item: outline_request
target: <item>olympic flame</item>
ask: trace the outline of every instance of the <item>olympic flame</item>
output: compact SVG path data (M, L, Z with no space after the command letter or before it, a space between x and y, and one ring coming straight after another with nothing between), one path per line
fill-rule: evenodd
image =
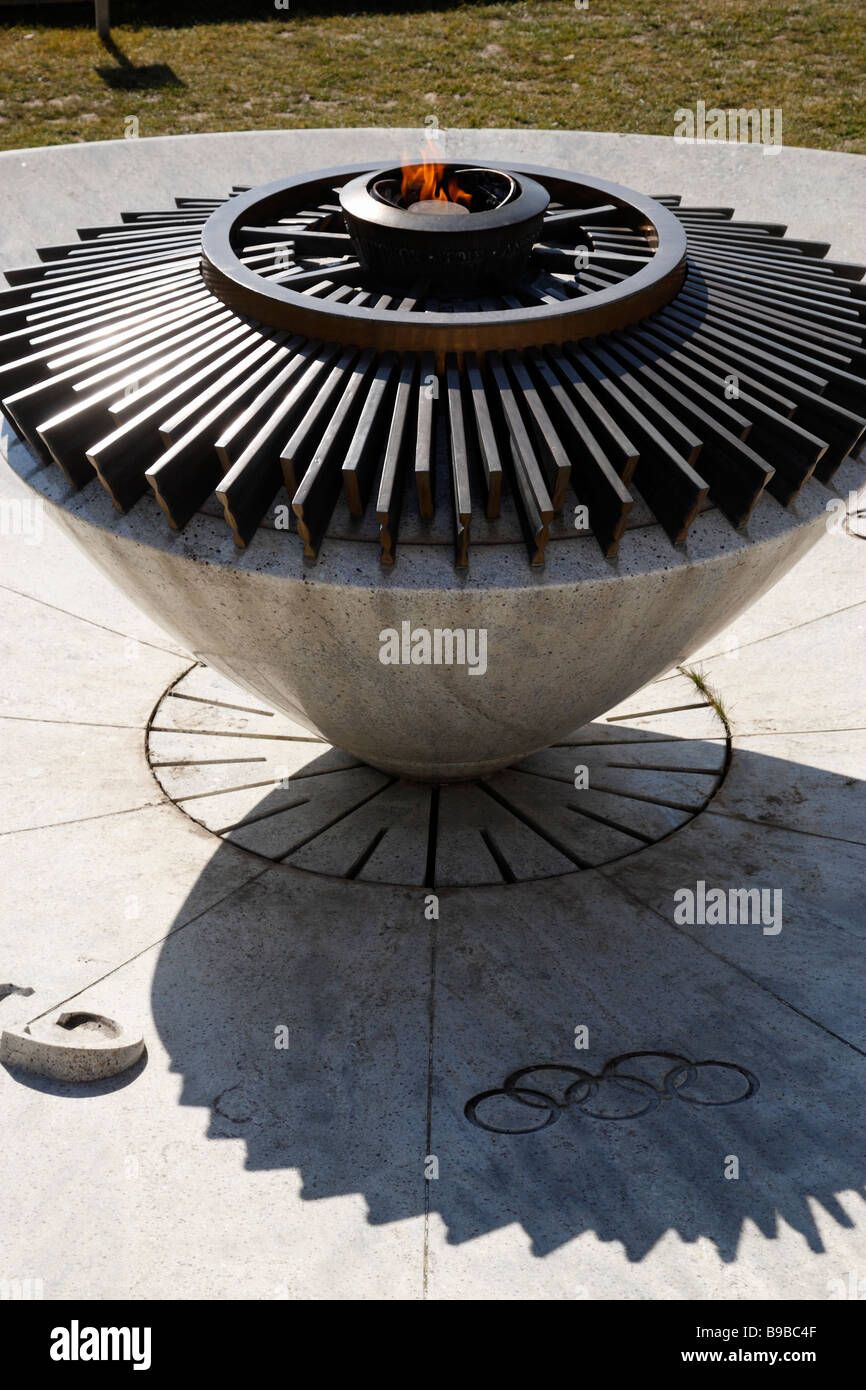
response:
M462 189L453 174L446 176L446 167L444 163L425 160L421 163L405 163L402 167L401 194L404 202L407 206L416 201L449 201L463 204L469 208L471 201L471 194Z

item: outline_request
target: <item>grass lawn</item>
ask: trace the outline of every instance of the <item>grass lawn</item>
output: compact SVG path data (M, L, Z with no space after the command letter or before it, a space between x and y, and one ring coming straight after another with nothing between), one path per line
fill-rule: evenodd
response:
M0 146L5 148L123 137L127 117L138 116L140 136L236 129L361 125L422 127L430 115L443 127L512 126L673 133L677 106L782 107L784 143L866 153L866 0L591 0L583 11L570 0L473 0L290 1L285 9L268 0L148 0L148 4L112 0L113 37L105 44L93 32L93 5L0 7Z

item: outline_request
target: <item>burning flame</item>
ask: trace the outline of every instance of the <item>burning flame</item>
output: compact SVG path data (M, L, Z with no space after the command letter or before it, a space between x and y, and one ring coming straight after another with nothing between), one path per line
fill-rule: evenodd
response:
M404 164L402 168L401 195L406 206L416 201L450 201L470 207L473 195L461 189L453 174L449 175L446 182L445 175L446 165L440 162L425 161L419 164Z

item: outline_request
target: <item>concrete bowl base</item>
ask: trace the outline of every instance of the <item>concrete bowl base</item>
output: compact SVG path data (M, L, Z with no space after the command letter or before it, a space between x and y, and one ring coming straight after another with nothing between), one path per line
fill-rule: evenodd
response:
M136 605L204 663L323 739L389 774L420 781L447 782L491 774L553 743L618 704L713 636L784 575L826 531L827 505L838 494L813 481L789 510L765 496L744 532L735 532L714 508L703 512L692 527L687 546L675 549L657 524L628 530L617 560L605 560L592 537L550 543L544 571L530 571L522 545L479 546L468 575L457 573L447 546L406 545L394 570L382 572L375 544L333 539L316 565L306 564L291 537L263 527L247 552L237 552L221 520L201 513L180 536L170 532L149 498L121 518L99 487L74 494L56 469L42 466L23 445L10 447L10 463L87 555ZM437 651L437 634L459 634L450 651L447 637ZM386 662L389 642L398 644L398 658ZM467 643L462 663L457 640Z

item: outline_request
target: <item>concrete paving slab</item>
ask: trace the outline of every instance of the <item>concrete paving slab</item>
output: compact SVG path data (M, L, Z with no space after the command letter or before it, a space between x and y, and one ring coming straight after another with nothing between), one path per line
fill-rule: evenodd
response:
M2 979L51 995L56 1003L118 966L256 875L261 866L229 846L207 884L201 878L220 844L171 806L158 805L0 837L0 876L4 885L3 913L0 919L0 954Z
M857 1086L863 1060L848 1047L590 873L539 896L523 888L444 895L438 928L424 924L419 895L322 884L314 892L271 871L243 896L234 894L165 944L78 998L79 1007L130 1012L150 995L147 1068L133 1084L70 1102L72 1093L5 1086L13 1117L50 1156L29 1179L7 1262L43 1274L48 1297L80 1296L84 1275L94 1296L150 1297L182 1286L188 1297L421 1297L423 1276L424 1163L438 1161L438 1177L429 1182L428 1298L826 1297L829 1280L857 1264L862 1164ZM498 1136L470 1126L462 1107L518 1066L554 1062L598 1071L616 1052L655 1048L738 1063L759 1077L760 1092L741 1105L699 1108L672 1097L635 1121L600 1120L570 1109L539 1135ZM427 1140L424 1090L430 950L435 950L434 1106ZM63 1253L32 1232L29 1217L59 1184ZM660 1082L658 1063L638 1062L627 1070ZM102 1199L96 1210L80 1196L98 1180ZM589 1049L573 1049L577 1025L589 1027ZM13 1186L25 1181L20 1152L8 1171ZM555 1091L557 1078L535 1073L527 1082ZM51 1126L50 1105L64 1103L63 1129ZM289 1049L273 1048L279 1026L288 1026ZM614 1091L595 1100L615 1110L624 1097ZM798 1080L808 1073L810 1096L805 1113ZM732 1156L740 1162L736 1181L723 1177ZM532 970L526 969L525 946L532 935Z
M4 750L0 768L0 837L31 829L105 816L160 803L165 797L141 759L141 730L0 718L0 744Z
M430 1294L440 1298L517 1298L826 1297L826 1279L861 1248L849 1211L862 1221L861 1121L855 1092L862 1074L862 1055L789 1007L764 987L619 892L622 869L551 884L543 900L521 886L510 895L507 913L492 914L488 899L467 892L443 906L437 945L432 1152L439 1157L439 1180L431 1185L431 1209ZM674 1097L634 1121L594 1120L575 1106L536 1134L494 1135L468 1124L463 1106L520 1067L552 1062L600 1072L605 1061L624 1051L654 1048L741 1064L759 1077L760 1091L742 1105L688 1107ZM493 1122L510 1126L539 1123L546 1112L510 1101ZM561 1098L570 1076L533 1072L524 1083ZM632 1063L620 1070L659 1080L659 1063ZM729 1156L739 1158L739 1179L722 1176ZM589 1049L575 1050L575 1029L588 1028ZM608 1095L602 1103L608 1112L621 1102ZM832 1220L818 1224L821 1208Z
M0 698L0 713L8 718L47 720L141 729L151 713L154 684L158 692L181 673L188 661L124 635L68 615L36 599L0 589L0 662L4 675Z
M610 713L570 735L555 747L578 749L599 744L648 743L651 738L660 742L672 739L707 741L719 736L718 724L711 710L707 709L706 702L692 685L690 694L685 696L668 694L669 681L665 679L664 688L656 693L653 682L653 700L641 702L656 707L640 709L635 705L627 712Z
M466 788L443 788L439 798L436 850L435 882L447 885L472 885L480 882L499 883L504 879L503 869L518 879L542 879L551 875L574 872L575 860L559 836L533 814L522 818L515 814L515 803L509 799L506 805L493 795L502 785L498 777L489 784L483 782ZM532 812L539 810L537 791Z
M750 826L708 810L670 840L649 848L632 864L626 861L617 867L616 885L636 902L651 907L659 921L673 925L705 947L708 953L732 964L828 1030L866 1051L866 1015L863 1008L862 963L866 922L862 907L862 885L866 871L866 849L860 845L782 830ZM699 883L726 895L720 922L705 912L706 921L676 922L683 889L695 894L695 917L699 917ZM733 905L729 893L757 889L764 897ZM614 865L599 871L611 878ZM763 771L769 786L770 772L765 763Z
M307 841L316 839L338 821L348 820L370 798L385 790L390 780L383 773L362 764L334 775L326 773L306 779L303 791L295 790L291 809L274 811L266 817L230 831L228 837L231 842L273 859L304 863Z
M365 797L362 805L345 818L339 820L288 860L293 866L348 879L419 886L424 883L427 870L428 838L431 790L395 781L371 797Z
M257 734L265 738L300 739L305 742L323 742L307 730L286 716L266 707L209 668L200 664L194 666L168 692L158 711L158 719L154 721L154 729L169 729L199 733L203 730L211 730L219 734Z
M420 1298L423 1288L424 1185L429 937L415 898L393 893L384 910L378 893L355 884L351 888L295 878L288 893L286 877L272 871L268 880L225 898L186 928L77 1000L82 1009L107 1009L147 1025L147 1067L125 1085L78 1088L34 1083L0 1070L5 1123L28 1141L5 1148L0 1203L4 1270L26 1269L44 1280L45 1298ZM213 898L225 885L216 861L204 874Z
M842 733L774 734L740 737L729 775L712 803L713 814L732 816L763 825L788 828L815 835L866 844L866 729ZM768 781L766 771L769 765L780 773Z
M175 731L158 728L153 725L148 736L148 750L151 763L162 775L174 770L178 778L177 788L180 795L189 794L199 787L193 771L198 767L223 765L231 769L257 764L264 765L276 780L277 770L281 765L303 768L332 753L330 745L307 738L300 742L291 736L249 734L232 731L218 733L208 729ZM223 783L228 790L238 773L233 770L225 772ZM180 781L181 769L185 774Z
M690 664L724 692L724 706L736 739L750 734L861 730L864 726L864 703L861 679L863 654L866 649L866 603L827 615L802 629L794 628L740 649L736 662L722 656Z
M534 755L517 766L521 768L544 770L565 780L572 781L575 765L586 767L591 785L600 784L606 772L622 769L667 771L675 773L689 772L719 776L724 770L726 759L726 738L721 720L716 720L714 735L703 739L676 737L668 721L668 736L660 738L657 730L639 732L627 725L621 726L622 742L611 739L595 742L591 739L596 726L588 726L585 730L586 742L580 742L580 732L574 736L575 741L567 745L558 745ZM576 748L580 748L580 763L576 764ZM658 687L657 681L652 688L655 693Z

